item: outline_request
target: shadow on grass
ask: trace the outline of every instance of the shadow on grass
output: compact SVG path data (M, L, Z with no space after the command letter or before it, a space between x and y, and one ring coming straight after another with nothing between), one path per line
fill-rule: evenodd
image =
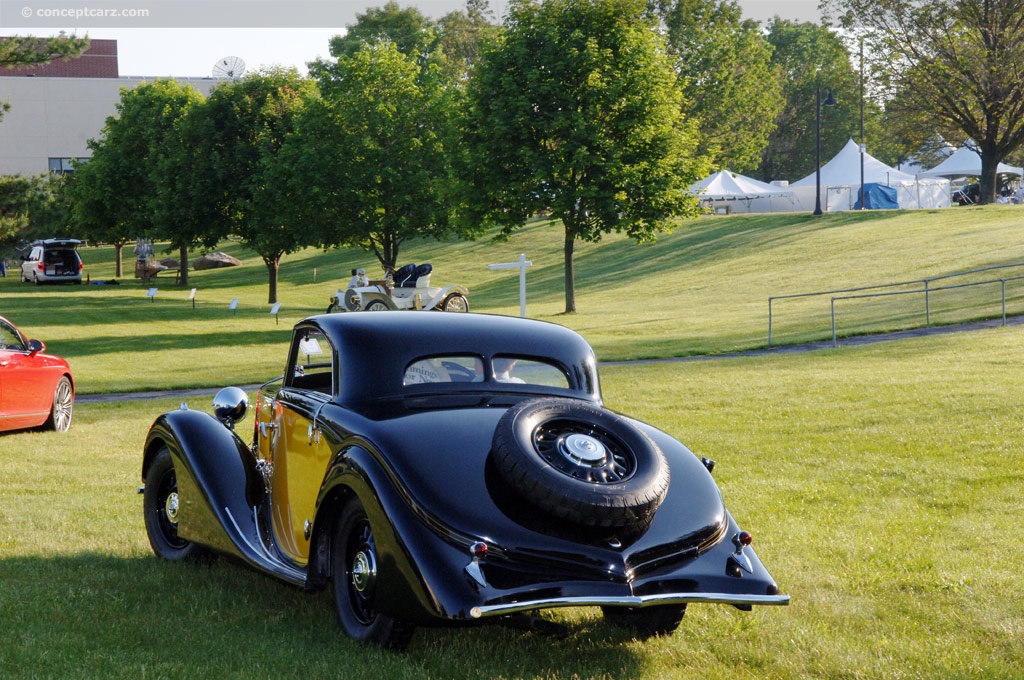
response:
M0 558L0 617L5 623L0 629L0 673L5 677L292 677L300 670L304 677L402 678L407 677L637 677L643 662L626 634L593 618L570 624L568 637L549 637L496 625L418 629L407 652L398 653L362 646L345 637L338 625L328 591L309 594L222 558L199 564L166 563L151 556L132 558L87 553L69 556Z

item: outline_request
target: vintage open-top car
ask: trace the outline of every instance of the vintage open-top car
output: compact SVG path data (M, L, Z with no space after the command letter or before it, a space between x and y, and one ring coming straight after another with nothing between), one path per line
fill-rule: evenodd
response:
M396 269L385 267L385 278L381 280L368 280L362 270L355 271L347 289L331 297L327 312L356 311L418 310L430 311L469 312L468 289L464 286L457 284L440 287L430 286L430 280L433 268L431 264L408 264Z
M248 409L244 391L227 387L214 398L214 415L185 409L159 415L146 438L142 469L145 523L155 554L173 561L212 551L234 556L262 571L309 590L330 586L342 628L355 639L387 647L404 646L416 625L497 621L555 607L600 606L606 619L645 636L673 632L690 602L725 603L741 608L789 603L750 547L751 538L730 516L711 474L712 462L698 457L666 433L603 408L595 355L576 332L545 322L480 314L424 315L396 313L326 314L300 321L294 330L283 376L259 388L252 441L245 441L232 429Z

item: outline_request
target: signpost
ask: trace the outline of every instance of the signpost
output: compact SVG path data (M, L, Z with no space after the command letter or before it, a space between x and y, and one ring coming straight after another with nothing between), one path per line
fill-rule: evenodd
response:
M155 287L151 287L153 288L149 288L147 293L147 297L151 299L151 302L155 302L155 297L158 289Z
M278 314L281 306L281 302L276 302L278 303L274 303L269 313L275 317L275 322L278 326L279 324Z
M489 270L510 269L518 268L520 276L520 316L526 318L526 268L532 266L532 262L526 260L525 254L521 254L517 262L496 264L487 265Z

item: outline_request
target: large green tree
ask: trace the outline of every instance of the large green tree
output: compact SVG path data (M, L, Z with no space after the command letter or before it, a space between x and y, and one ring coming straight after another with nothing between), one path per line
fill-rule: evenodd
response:
M843 26L865 40L872 59L871 68L875 82L887 100L898 101L910 115L932 122L932 131L952 140L972 139L981 156L981 201L995 201L997 164L1024 143L1024 0L828 0L827 7L841 17Z
M100 137L88 143L92 153L91 159L77 167L71 182L70 195L73 207L72 216L77 230L91 240L112 243L117 247L117 276L123 275L121 251L124 245L140 237L167 239L182 251L182 281L187 285L187 248L200 238L190 228L187 216L190 208L183 198L167 192L179 179L168 172L163 160L170 154L180 153L183 146L177 131L181 124L202 101L202 96L191 87L169 80L158 80L122 91L116 115L108 117ZM183 177L191 177L191 168L178 168Z
M193 166L196 183L210 188L205 197L215 209L214 233L237 235L246 246L261 256L267 268L269 285L268 303L278 302L277 289L280 262L284 255L314 243L310 225L295 220L304 214L294 208L299 197L293 193L291 184L281 181L292 172L283 166L279 155L288 136L294 132L297 116L309 99L316 96L316 84L293 69L276 68L253 73L239 80L227 81L214 89L198 113L190 133L206 145ZM322 155L318 160L323 164L344 163L345 159Z
M744 172L753 171L759 164L784 103L781 70L772 61L772 48L763 35L757 22L742 19L742 11L736 0L652 0L652 4L665 29L669 51L674 59L684 93L684 112L700 123L700 152L710 155L714 166Z
M342 57L320 85L322 98L306 107L298 121L296 134L289 139L281 154L281 168L294 168L289 177L280 177L300 199L293 204L297 211L312 213L295 220L309 223L320 245L359 247L374 253L384 267L396 267L402 243L420 236L443 237L455 233L454 213L457 207L451 190L452 147L455 143L457 92L444 86L445 81L436 67L423 70L416 57L401 53L394 42L367 43L349 57Z
M774 49L773 60L786 79L784 107L776 120L777 125L764 151L758 173L764 181L782 180L795 181L814 171L816 150L817 93L820 89L822 100L830 90L839 104L835 106L821 106L821 155L823 160L837 153L849 139L859 137L860 96L859 77L845 42L829 27L806 22L795 22L776 18L768 26L767 39Z
M574 246L577 240L598 241L605 232L620 231L642 242L672 228L672 217L697 214L697 201L684 190L708 168L694 157L697 141L694 125L682 116L683 100L670 59L642 0L524 0L510 4L503 38L485 48L468 88L469 102L465 124L467 209L469 218L500 224L506 235L524 224L531 215L546 210L564 224L565 312L575 312Z

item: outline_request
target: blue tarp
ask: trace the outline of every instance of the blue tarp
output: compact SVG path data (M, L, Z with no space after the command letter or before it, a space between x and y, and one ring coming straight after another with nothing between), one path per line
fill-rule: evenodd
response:
M864 183L864 204L866 209L895 209L899 208L897 197L897 191L895 188L876 183ZM861 208L859 197L854 206L855 210Z

